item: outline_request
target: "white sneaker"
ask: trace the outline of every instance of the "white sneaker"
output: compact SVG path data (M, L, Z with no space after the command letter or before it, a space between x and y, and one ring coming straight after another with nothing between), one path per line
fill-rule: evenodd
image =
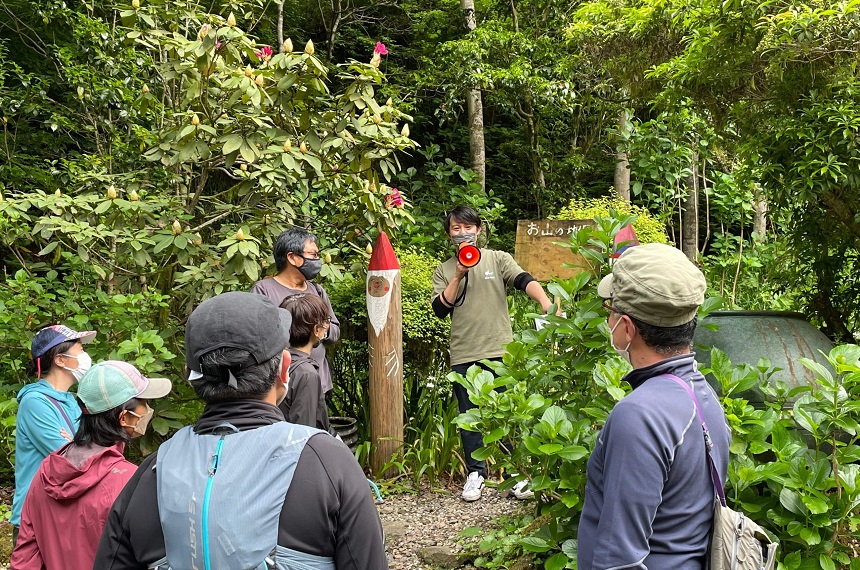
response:
M512 489L512 493L516 499L521 500L525 500L530 499L534 497L534 492L531 490L526 488L528 484L528 481L521 481L515 485Z
M482 495L482 490L484 486L484 478L477 472L471 472L468 476L462 492L461 497L464 501L471 502L479 500Z

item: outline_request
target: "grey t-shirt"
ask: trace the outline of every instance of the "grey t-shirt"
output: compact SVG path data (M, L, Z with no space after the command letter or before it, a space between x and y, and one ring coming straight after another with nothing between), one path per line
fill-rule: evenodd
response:
M469 270L468 286L462 279L458 292L458 297L466 288L466 295L462 305L454 308L451 314L450 353L450 364L455 365L504 355L504 345L513 341L512 328L508 311L506 290L523 270L509 253L488 249L481 249L481 261ZM434 299L442 293L455 274L457 261L455 256L436 267L433 277Z
M322 286L311 282L306 282L307 289L301 290L289 288L276 281L272 276L257 282L249 292L265 295L278 307L285 298L299 294L314 294L321 298L327 306L329 315L331 319L328 338L312 350L311 356L319 365L319 374L323 393L329 392L333 386L332 376L329 364L326 358L326 350L324 345L330 345L336 342L340 336L340 328L338 319L335 315L329 299Z

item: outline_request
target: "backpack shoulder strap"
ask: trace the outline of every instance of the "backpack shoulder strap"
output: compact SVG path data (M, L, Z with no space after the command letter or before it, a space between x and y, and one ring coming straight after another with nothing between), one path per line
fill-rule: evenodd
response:
M662 376L674 381L685 389L692 400L702 426L707 458L715 490L722 506L727 506L725 494L721 480L711 453L713 445L701 408L700 404L691 387L678 376L671 374L663 374Z
M66 422L71 431L70 435L74 436L75 429L72 422L64 409L57 399L49 395L45 394L46 398L57 408L62 416Z

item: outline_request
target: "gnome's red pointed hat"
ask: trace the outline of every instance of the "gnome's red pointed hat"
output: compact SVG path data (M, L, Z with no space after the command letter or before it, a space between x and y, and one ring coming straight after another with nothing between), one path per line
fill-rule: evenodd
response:
M366 287L366 293L368 316L375 333L378 337L387 322L393 285L396 277L400 270L400 266L387 234L381 232L373 249L368 268Z

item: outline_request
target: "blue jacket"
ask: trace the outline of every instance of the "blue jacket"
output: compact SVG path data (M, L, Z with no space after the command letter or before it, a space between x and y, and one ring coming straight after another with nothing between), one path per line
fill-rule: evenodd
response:
M37 383L25 385L19 392L17 397L18 405L16 426L15 477L15 490L10 523L16 526L20 526L21 511L31 482L44 458L70 441L60 433L64 428L70 439L78 427L81 411L73 393L56 391L46 380L40 379ZM63 408L71 424L65 419L58 408L49 400L48 396L54 398Z
M720 476L725 483L729 455L730 433L719 400L696 368L695 354L688 354L670 358L645 368L633 370L625 379L633 386L633 391L615 405L601 431L587 466L586 494L578 532L578 569L583 570L642 569L703 570L712 522L715 492L706 459L702 429L692 400L685 390L671 379L657 377L670 372L689 383L699 401L714 444L712 452Z

